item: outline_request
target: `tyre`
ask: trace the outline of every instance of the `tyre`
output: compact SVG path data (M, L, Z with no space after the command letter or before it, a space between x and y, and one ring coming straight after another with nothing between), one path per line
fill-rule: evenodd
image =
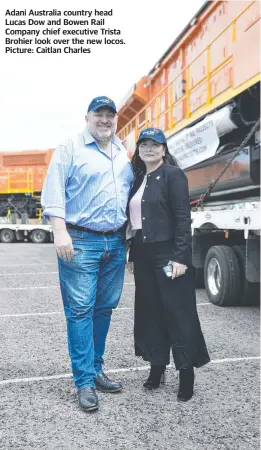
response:
M16 240L16 236L15 231L14 231L10 229L3 229L0 234L0 241L3 243L11 243L15 241Z
M253 283L249 282L246 278L246 274L245 247L244 245L236 245L232 247L237 257L240 270L241 288L239 294L239 303L242 305L256 305L260 303L260 282Z
M47 240L47 234L45 230L40 229L37 229L33 230L30 236L31 241L34 243L45 243Z
M232 248L222 245L219 246L214 246L210 248L206 256L204 268L204 274L205 288L210 301L212 304L220 306L230 306L238 304L238 295L240 288L240 271L237 258Z
M194 268L194 276L195 288L198 289L203 289L205 288L204 279L204 269L202 268Z

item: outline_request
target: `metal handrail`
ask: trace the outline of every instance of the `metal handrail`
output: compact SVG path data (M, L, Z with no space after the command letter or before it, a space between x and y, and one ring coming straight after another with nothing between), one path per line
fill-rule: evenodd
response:
M9 170L5 170L7 171L2 171L0 172L0 176L4 176L6 179L7 192L10 193L14 193L18 191L18 190L22 190L28 193L32 193L33 191L33 174L31 170L15 171ZM15 179L11 177L13 176L17 177L18 174L24 177L24 178L19 179L15 178ZM21 187L17 187L19 184ZM23 186L20 185L22 184Z

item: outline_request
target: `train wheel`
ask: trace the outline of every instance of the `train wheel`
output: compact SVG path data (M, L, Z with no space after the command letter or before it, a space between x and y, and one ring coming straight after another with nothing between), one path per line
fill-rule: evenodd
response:
M13 243L16 239L16 235L14 231L10 229L3 229L0 234L0 241L3 243Z
M45 230L37 229L35 230L33 230L30 236L31 241L34 243L45 243L47 240L47 234Z

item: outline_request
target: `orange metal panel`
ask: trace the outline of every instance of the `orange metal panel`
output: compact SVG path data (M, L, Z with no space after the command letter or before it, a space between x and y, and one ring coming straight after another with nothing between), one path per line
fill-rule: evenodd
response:
M41 192L43 184L47 170L47 167L45 166L43 167L35 167L34 172L34 192Z
M140 119L142 115L146 117L146 125L161 127L168 136L172 134L220 106L260 80L260 26L259 1L245 1L211 1L197 18L195 23L186 29L184 33L168 52L155 66L155 71L151 71L148 77L151 81L148 87L148 104L136 115L129 119L136 122L136 139L138 131L145 125ZM128 124L125 128L119 129L119 135L127 138L130 131Z
M233 75L234 87L237 87L260 72L260 50L257 51L260 44L260 7L256 2L246 12L246 13L239 18L236 24L236 39L233 45Z
M50 156L53 150L49 149L49 150L40 151L40 150L31 151L11 152L3 152L2 154L3 162L3 166L6 167L27 166L36 165L48 165L50 161Z
M0 193L33 193L33 175L32 171L22 169L15 171L6 170L0 172Z
M147 81L147 77L144 77L136 84L135 95L139 97L146 102L148 101L148 91L146 87L145 86Z
M0 193L5 193L7 192L8 180L8 176L7 171L5 174L5 171L0 168Z
M52 148L44 151L5 152L0 153L0 193L26 193L41 192L46 172L53 152Z

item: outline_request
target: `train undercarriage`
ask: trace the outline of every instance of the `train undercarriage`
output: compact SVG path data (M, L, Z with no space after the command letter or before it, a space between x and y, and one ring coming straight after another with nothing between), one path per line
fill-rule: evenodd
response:
M0 194L0 217L5 217L14 214L18 215L20 217L25 214L30 218L37 218L37 211L40 207L40 197L22 194Z

